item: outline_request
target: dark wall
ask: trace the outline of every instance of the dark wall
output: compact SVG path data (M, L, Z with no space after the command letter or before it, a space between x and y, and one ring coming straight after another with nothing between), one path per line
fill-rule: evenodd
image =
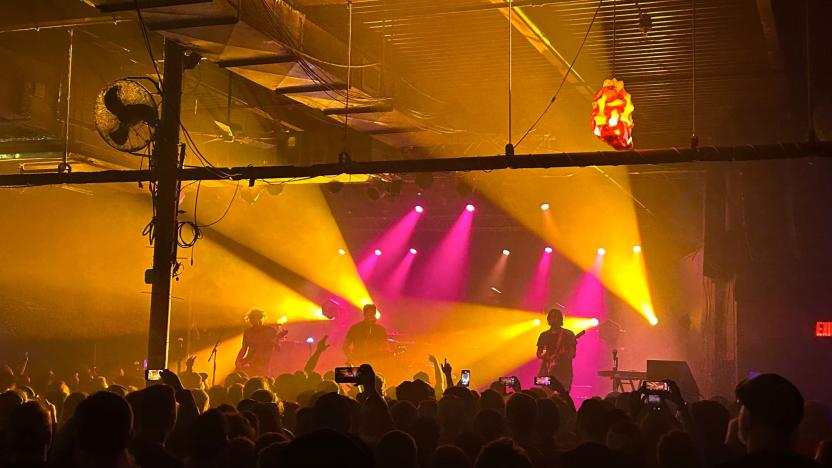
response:
M832 280L829 275L832 264L832 218L828 207L832 196L832 162L824 160L801 160L788 162L756 163L743 168L728 195L736 223L731 240L736 278L738 379L744 378L750 372L777 372L794 381L809 399L831 400L832 396L832 381L825 375L832 357L832 339L814 337L815 321L832 320Z

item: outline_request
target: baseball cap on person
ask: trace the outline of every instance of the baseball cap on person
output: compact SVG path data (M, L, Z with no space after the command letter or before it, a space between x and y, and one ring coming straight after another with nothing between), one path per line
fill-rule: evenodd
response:
M788 379L776 374L762 374L737 384L736 393L738 402L744 406L750 415L751 423L765 425L782 434L789 434L797 429L803 417L804 411L804 400L799 390Z

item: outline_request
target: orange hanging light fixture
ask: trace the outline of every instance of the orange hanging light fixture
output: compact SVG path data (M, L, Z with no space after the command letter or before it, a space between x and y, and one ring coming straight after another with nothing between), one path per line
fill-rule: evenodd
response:
M634 106L630 95L624 88L624 82L614 79L605 80L602 87L594 96L591 124L594 133L597 137L617 150L628 150L633 148L632 130L634 126L633 116Z

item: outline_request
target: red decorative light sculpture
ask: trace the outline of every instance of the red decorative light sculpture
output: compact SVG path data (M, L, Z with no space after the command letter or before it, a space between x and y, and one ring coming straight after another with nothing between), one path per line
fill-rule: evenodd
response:
M632 130L634 123L632 114L634 110L631 96L624 88L624 82L614 79L604 81L603 86L594 97L591 123L594 133L597 137L617 150L628 150L633 148Z

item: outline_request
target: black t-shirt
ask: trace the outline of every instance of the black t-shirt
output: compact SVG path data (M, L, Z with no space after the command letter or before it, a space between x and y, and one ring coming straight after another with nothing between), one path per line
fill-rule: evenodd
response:
M347 333L346 338L353 343L352 354L355 359L366 359L370 357L380 357L386 350L387 333L385 328L375 323L370 323L363 321L352 326Z

